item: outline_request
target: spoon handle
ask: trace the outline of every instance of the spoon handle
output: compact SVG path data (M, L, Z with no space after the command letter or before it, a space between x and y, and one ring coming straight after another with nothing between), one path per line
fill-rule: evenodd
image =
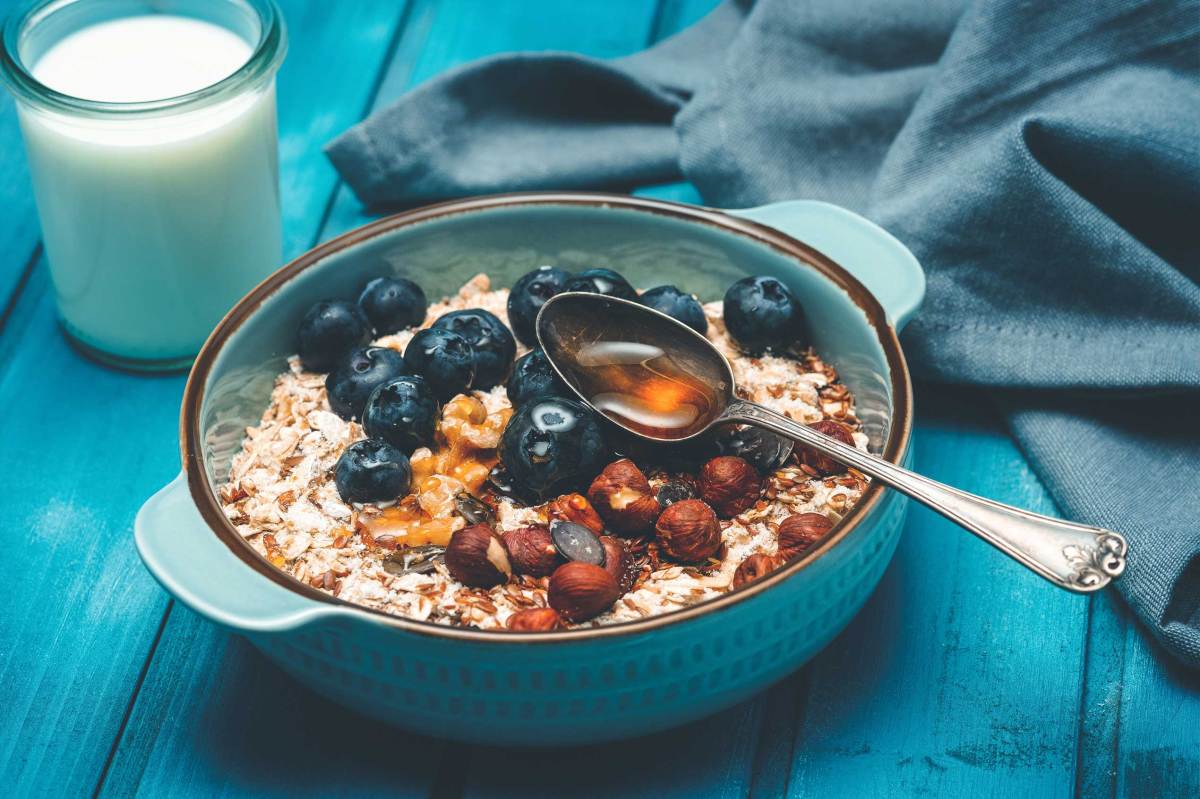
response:
M1101 589L1124 571L1127 543L1123 536L1113 531L1045 516L976 496L927 478L835 440L756 403L735 399L722 414L721 421L751 424L791 438L900 491L967 529L1053 583L1067 590L1084 593Z

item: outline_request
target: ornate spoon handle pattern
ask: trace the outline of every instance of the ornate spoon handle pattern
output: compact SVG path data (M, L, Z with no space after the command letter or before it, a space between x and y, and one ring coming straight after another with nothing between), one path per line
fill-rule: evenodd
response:
M823 435L765 407L743 400L735 400L729 404L722 415L722 421L752 424L792 438L872 477L922 503L977 535L1043 577L1065 589L1082 593L1099 590L1124 571L1127 543L1121 535L1113 531L1045 516L983 498L924 477Z

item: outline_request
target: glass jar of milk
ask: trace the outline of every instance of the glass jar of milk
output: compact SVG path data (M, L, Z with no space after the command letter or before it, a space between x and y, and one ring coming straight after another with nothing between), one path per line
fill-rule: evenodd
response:
M218 321L242 295L278 266L282 255L274 78L287 46L282 16L271 0L42 0L13 15L5 25L0 71L16 99L48 261L64 331L85 352L109 363L146 370L186 367Z

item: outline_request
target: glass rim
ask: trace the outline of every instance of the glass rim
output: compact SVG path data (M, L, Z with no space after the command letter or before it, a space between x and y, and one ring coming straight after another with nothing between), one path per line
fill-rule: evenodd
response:
M265 81L274 75L286 54L287 36L282 14L274 0L227 0L249 7L260 20L259 36L250 56L238 69L219 81L191 92L171 97L145 101L117 102L84 99L58 91L37 80L21 59L18 48L23 34L59 9L85 0L30 0L13 11L4 22L0 52L0 77L15 96L40 107L69 114L108 118L158 116L212 104L240 91Z

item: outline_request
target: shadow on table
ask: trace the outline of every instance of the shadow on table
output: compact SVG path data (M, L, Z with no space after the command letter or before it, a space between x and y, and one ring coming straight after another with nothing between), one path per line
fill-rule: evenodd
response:
M810 666L743 704L680 728L631 740L576 748L536 750L497 746L470 746L407 733L343 708L288 676L243 638L215 629L185 609L176 610L187 615L197 637L212 636L212 662L194 666L218 677L192 700L200 704L184 757L200 758L206 777L242 791L273 794L459 796L463 791L527 797L628 796L782 795L789 779L797 733L806 712ZM901 645L898 629L880 621L879 608L901 607L905 577L890 570L864 613L825 651L839 677L855 686L852 695L842 699L864 713L888 650ZM836 719L824 719L822 729L839 728ZM869 645L877 650L865 658L863 648Z
M224 678L196 701L204 705L188 746L209 778L243 791L276 794L457 796L472 786L500 793L513 789L525 797L686 795L686 784L711 788L721 784L734 795L748 792L764 713L764 696L682 728L629 741L560 750L537 750L465 745L406 733L341 707L289 677L241 637L213 631L226 640L222 664L214 670ZM798 700L798 676L772 690L773 702L790 718Z

